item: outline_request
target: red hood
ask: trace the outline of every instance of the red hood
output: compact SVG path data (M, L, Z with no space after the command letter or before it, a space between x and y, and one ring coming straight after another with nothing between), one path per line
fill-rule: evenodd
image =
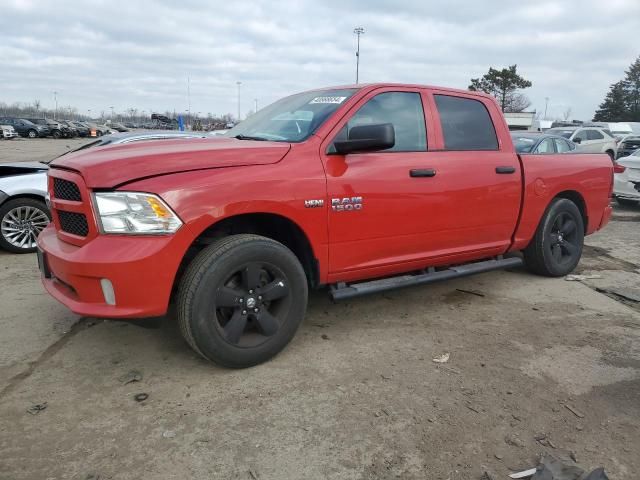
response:
M198 139L162 140L138 142L127 144L90 148L67 154L54 160L49 166L71 169L80 172L89 188L109 188L138 179L171 173L195 170L235 166L271 164L280 161L290 149L290 144L286 143L259 141L251 141L221 138L223 139Z

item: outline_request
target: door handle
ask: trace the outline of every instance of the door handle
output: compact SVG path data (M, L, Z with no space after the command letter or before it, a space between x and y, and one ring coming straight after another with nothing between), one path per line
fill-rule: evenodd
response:
M495 172L498 174L511 174L515 173L516 169L515 167L511 166L499 166L495 168Z
M414 178L419 177L433 177L437 174L435 169L413 169L411 170L410 171L410 177Z

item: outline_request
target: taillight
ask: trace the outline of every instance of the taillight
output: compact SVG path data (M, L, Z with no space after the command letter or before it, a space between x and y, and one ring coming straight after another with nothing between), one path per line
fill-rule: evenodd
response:
M614 173L623 173L626 169L625 167L619 164L614 162L614 167L613 169Z

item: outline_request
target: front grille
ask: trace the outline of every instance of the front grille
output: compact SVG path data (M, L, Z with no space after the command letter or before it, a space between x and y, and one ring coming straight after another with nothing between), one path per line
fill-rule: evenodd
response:
M72 212L58 210L58 216L60 223L60 227L62 231L79 236L86 237L88 234L88 225L86 217L84 214Z
M64 200L77 201L81 201L81 197L79 189L76 183L66 180L59 178L54 178L54 197L60 199Z

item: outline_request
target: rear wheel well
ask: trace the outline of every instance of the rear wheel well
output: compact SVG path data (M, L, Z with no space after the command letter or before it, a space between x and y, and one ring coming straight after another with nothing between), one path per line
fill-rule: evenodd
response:
M288 218L276 214L262 213L253 213L230 217L216 223L205 230L196 238L187 251L180 265L174 284L174 290L179 283L184 271L191 261L202 249L223 237L239 234L253 234L263 236L274 240L284 245L294 253L300 262L306 275L310 288L315 288L320 284L318 262L314 255L311 245L306 235L300 227Z
M588 224L588 218L586 210L586 205L582 196L579 192L571 190L565 191L559 193L554 199L559 198L564 198L572 201L578 208L581 214L583 220L585 235L587 230Z

